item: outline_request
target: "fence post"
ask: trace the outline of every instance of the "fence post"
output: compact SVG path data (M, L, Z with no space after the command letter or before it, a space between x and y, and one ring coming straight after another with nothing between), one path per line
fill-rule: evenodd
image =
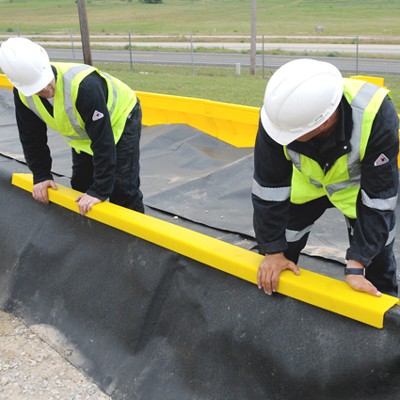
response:
M196 75L195 74L194 63L194 58L193 51L194 53L193 46L192 35L190 35L191 52L191 56L192 72L192 76Z
M240 76L241 74L241 65L240 63L236 63L236 75Z
M129 30L129 46L130 62L130 67L131 71L133 71L133 67L132 50L131 37L131 33Z

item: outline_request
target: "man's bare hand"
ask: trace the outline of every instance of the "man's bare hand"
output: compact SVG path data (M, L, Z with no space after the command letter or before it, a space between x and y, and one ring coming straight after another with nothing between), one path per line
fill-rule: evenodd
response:
M300 271L298 266L294 263L289 260L281 253L275 254L268 254L265 256L258 269L257 280L259 289L263 288L265 293L272 296L272 293L277 291L279 279L281 272L287 269L293 271L296 275L300 275Z
M382 295L374 285L363 276L361 275L346 275L346 281L353 289L358 291L363 292L379 297Z
M57 190L57 186L53 180L47 180L42 182L38 183L33 186L32 195L34 199L45 204L49 204L48 192L48 188L52 189Z
M362 275L355 275L349 274L351 275L346 275L346 281L353 289L358 291L363 292L379 297L381 296L381 292L379 292L377 288L368 280ZM364 269L364 265L359 262L351 259L347 261L346 268Z
M78 207L81 215L85 215L92 207L92 206L101 202L101 200L95 197L89 195L85 193L78 196L75 201L78 203Z

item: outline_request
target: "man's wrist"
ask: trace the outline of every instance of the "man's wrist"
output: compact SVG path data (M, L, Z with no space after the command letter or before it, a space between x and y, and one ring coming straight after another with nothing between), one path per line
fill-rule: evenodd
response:
M365 276L365 268L355 268L345 267L344 273L346 274L344 275L358 275Z
M344 271L345 275L360 275L365 276L365 268L363 264L358 261L352 259L347 261L347 264Z

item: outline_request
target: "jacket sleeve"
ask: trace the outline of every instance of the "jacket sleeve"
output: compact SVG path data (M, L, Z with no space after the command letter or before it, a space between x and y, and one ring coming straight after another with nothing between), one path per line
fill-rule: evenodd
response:
M397 201L399 179L398 166L399 141L398 134L398 116L390 98L386 96L375 118L366 151L361 168L361 181L360 190L357 201L357 217L354 228L352 241L345 258L358 261L367 267L371 263L372 259L380 253L386 245L390 244L394 240L395 218L395 209Z
M114 185L116 166L116 146L109 113L107 107L107 88L106 83L102 77L95 72L93 72L82 81L79 88L76 104L77 109L85 124L85 129L91 141L91 149L93 153L93 164L94 168L93 183L87 191L88 194L103 201L109 197L112 191Z
M272 140L265 131L260 120L254 151L254 174L252 191L253 215L253 225L260 254L284 252L287 248L287 244L285 236L285 232L288 222L290 199L290 193L292 170L292 166L291 162L287 160L284 154L283 147Z
M52 161L50 150L47 144L47 126L35 113L24 105L19 96L18 90L14 88L14 97L16 120L20 139L27 164L33 175L34 184L47 180L52 180L53 178L51 173Z

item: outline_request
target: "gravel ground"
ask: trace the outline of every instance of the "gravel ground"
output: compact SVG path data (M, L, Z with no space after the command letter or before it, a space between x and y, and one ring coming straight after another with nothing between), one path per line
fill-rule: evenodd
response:
M28 328L12 315L0 311L0 400L54 400L58 399L65 400L105 400L111 398L105 394L83 374L72 365L39 337L32 329Z

